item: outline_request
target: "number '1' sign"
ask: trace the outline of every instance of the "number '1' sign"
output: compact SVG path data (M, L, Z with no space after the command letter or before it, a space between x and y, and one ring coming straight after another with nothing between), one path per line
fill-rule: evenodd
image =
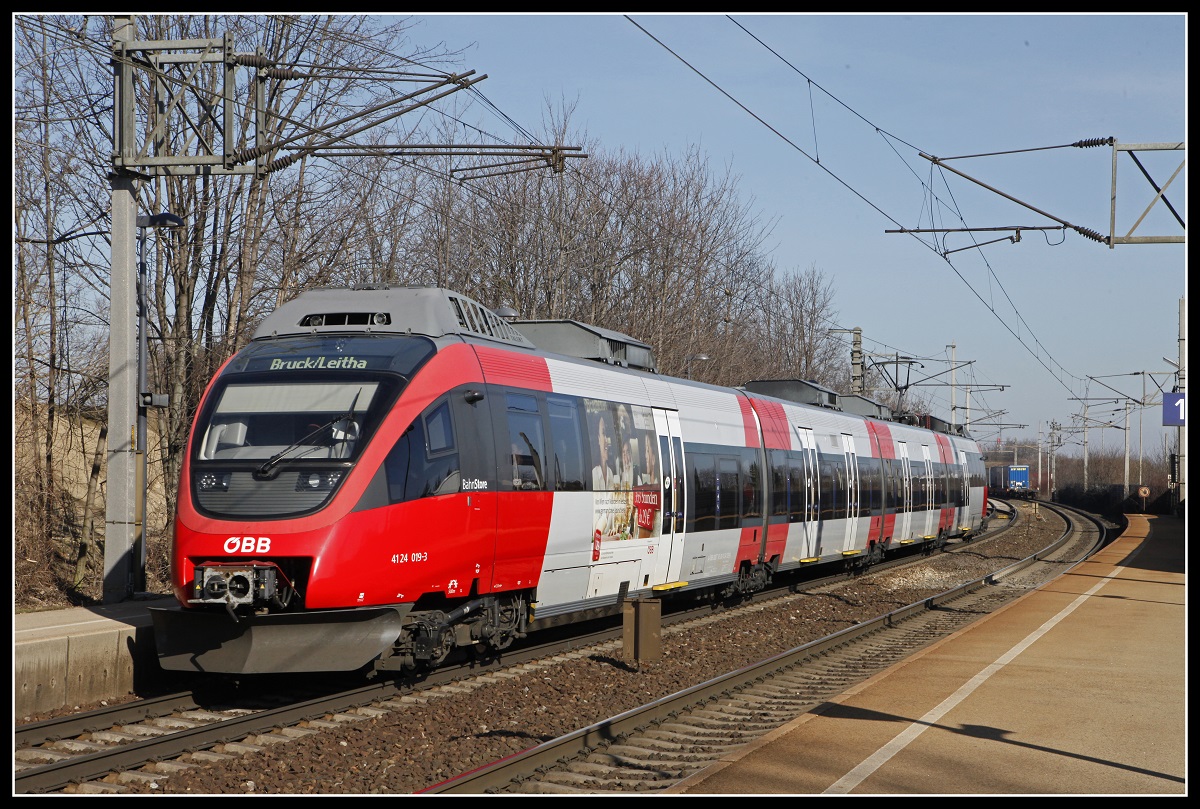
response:
M1163 426L1186 426L1186 402L1185 393L1163 393Z

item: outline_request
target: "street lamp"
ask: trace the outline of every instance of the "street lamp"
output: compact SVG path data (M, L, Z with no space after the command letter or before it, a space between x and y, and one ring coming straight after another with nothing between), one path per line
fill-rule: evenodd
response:
M146 553L145 530L148 481L147 470L147 407L167 407L168 395L154 395L148 389L147 305L146 284L145 243L147 229L177 228L184 225L182 218L170 213L151 214L136 217L138 232L138 266L137 283L138 337L137 422L135 450L135 531L133 553L133 568L130 595L145 590Z
M685 361L686 363L686 378L690 380L692 378L691 373L691 363L694 361L708 361L712 359L712 357L705 353L695 353L687 356Z

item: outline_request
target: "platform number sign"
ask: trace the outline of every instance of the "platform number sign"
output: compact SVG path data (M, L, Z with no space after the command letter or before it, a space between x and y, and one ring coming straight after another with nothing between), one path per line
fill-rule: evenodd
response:
M1186 426L1186 393L1163 393L1163 426Z

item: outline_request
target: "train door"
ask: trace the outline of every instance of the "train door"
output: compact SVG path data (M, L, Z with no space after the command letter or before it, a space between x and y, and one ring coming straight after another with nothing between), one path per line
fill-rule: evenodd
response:
M661 507L661 542L653 566L653 581L665 583L678 581L682 562L682 550L685 533L686 493L686 479L678 412L654 408L653 412L655 429L658 436L662 472Z
M844 551L857 550L857 540L859 529L860 499L860 489L856 449L853 436L849 434L842 434L842 441L845 466L845 480L846 512L847 518Z
M958 454L959 466L958 473L960 489L960 509L958 513L959 518L956 524L958 531L965 531L970 522L970 498L969 473L966 452L959 449Z
M911 539L912 523L912 478L907 443L900 441L897 445L897 461L899 465L900 483L900 500L898 504L897 524L894 536L902 540Z
M546 553L553 510L554 489L548 471L546 404L543 396L531 391L507 388L502 395L491 396L495 434L495 449L498 466L495 562L489 590L516 589L537 581Z
M931 459L928 444L922 444L922 459L924 471L922 485L924 493L924 526L922 536L928 538L936 535L937 496L935 491L932 459Z
M818 530L819 498L819 477L817 473L817 449L813 429L796 425L795 427L799 441L802 479L791 481L793 496L800 499L799 509L793 504L790 511L794 516L798 511L801 516L800 527L803 533L803 540L801 555L803 561L817 560L820 555L820 536Z

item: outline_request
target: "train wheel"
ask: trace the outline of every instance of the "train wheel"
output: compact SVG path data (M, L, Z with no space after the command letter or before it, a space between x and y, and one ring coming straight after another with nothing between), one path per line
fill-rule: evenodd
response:
M878 564L884 560L885 548L884 543L872 543L868 553L867 566Z
M487 641L489 646L498 651L508 648L516 639L524 635L522 631L525 601L521 595L498 596L489 612L490 616Z

